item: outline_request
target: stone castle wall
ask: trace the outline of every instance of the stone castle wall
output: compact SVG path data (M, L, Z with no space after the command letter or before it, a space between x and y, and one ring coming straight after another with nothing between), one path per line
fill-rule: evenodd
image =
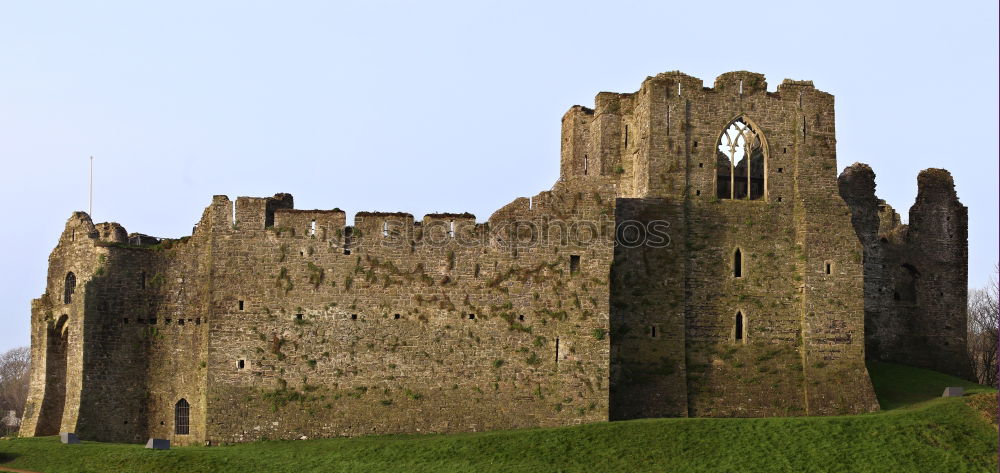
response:
M558 186L551 192L513 202L479 225L471 214L429 215L417 223L410 214L360 212L346 233L343 212L276 210L273 227L265 228L257 218L241 220L238 199L236 228L213 227L213 313L209 359L209 438L222 441L406 432L476 431L606 420L608 379L608 285L603 270L610 265L611 247L606 235L593 235L586 245L569 240L544 221L597 221L602 213L609 214L614 195L600 178ZM549 235L512 234L508 223L516 221L551 230ZM229 203L219 198L213 206L226 216ZM579 257L578 269L570 269L573 256ZM589 193L567 191L588 188Z
M49 288L32 306L33 367L31 392L22 433L31 436L72 430L97 440L140 441L153 435L182 444L383 433L479 431L659 416L759 416L858 413L878 409L863 360L874 333L897 336L898 328L870 328L871 287L882 278L870 255L869 226L892 228L891 211L864 213L852 198L837 193L833 97L804 81L788 81L768 93L763 75L742 71L721 75L709 89L698 79L674 71L648 78L635 94L598 93L593 109L574 105L563 118L561 176L550 191L512 201L481 223L471 214L430 214L418 220L406 213L358 212L349 226L342 210L297 210L289 193L263 198L215 196L190 237L162 241L107 223L94 225L85 213L74 214L50 259ZM721 133L738 119L757 132L764 153L762 195L756 200L719 198L716 186ZM964 225L957 201L927 196L925 215L955 216L950 227L910 217L928 254L914 258L942 265L963 262ZM189 405L190 433L179 433L175 406L183 398ZM77 282L72 301L64 301L66 273L73 272ZM923 317L953 320L919 299ZM957 351L965 339L943 339L933 348ZM899 354L900 336L877 349ZM945 278L922 278L929 287L943 287ZM947 256L931 255L940 245Z
M138 441L148 436L171 438L180 444L380 433L474 431L607 420L608 404L608 269L612 251L614 192L608 178L569 179L530 199L519 198L479 225L472 214L435 214L416 222L410 214L359 212L353 226L345 226L345 212L293 210L287 193L265 199L216 197L190 238L146 246L103 240L84 213L66 228L79 227L80 241L61 241L53 255L52 286L42 298L50 308L36 310L36 315L86 307L69 320L85 334L76 345L89 353L81 363L70 363L67 373L88 373L79 398L67 397L64 404L80 417L51 412L34 419L62 419L58 428L25 428L35 435L69 430L99 440ZM70 266L86 284L68 305L59 300L64 290L55 283ZM174 404L183 397L191 406L191 433L175 435ZM39 379L30 404L44 404L51 384ZM610 222L602 228L588 223Z

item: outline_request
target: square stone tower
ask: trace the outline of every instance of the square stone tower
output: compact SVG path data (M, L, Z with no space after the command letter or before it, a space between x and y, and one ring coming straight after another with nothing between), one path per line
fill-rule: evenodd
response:
M866 412L877 408L864 363L864 330L862 249L852 228L850 211L838 193L837 180L833 96L815 89L810 81L784 81L775 93L768 92L763 75L742 71L720 75L712 88L703 87L702 81L675 71L646 79L636 94L599 93L593 110L574 106L563 119L562 173L566 175L608 175L618 177L617 221L620 234L612 271L612 351L611 418L690 415L747 416ZM646 241L655 227L664 228L670 242L660 245L621 243Z

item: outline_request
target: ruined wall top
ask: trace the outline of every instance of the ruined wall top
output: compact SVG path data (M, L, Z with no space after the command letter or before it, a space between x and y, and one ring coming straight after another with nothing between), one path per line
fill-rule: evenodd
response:
M851 199L864 200L875 199L875 192L876 188L875 177L875 173L869 165L857 162L844 169L839 178L842 196L846 199Z
M952 175L947 170L938 168L929 168L920 172L917 178L918 184L918 188L917 201L958 200Z

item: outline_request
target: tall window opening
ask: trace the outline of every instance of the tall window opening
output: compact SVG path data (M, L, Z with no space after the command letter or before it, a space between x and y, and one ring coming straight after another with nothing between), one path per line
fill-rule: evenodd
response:
M586 154L584 155L583 166L583 174L586 175L588 174L588 155Z
M733 258L733 273L734 277L738 278L742 278L742 255L741 251L738 247L735 251Z
M570 255L570 274L579 274L580 259L580 255Z
M896 285L894 293L894 299L899 301L910 302L915 302L917 299L917 282L920 276L920 272L912 265L904 263L897 269L896 276Z
M74 272L68 272L65 279L64 292L64 303L68 304L72 302L72 297L75 291L76 282L76 278Z
M744 341L744 318L742 312L737 312L736 316L735 325L735 330L734 335L736 341Z
M353 230L353 226L345 226L343 233L344 237L343 248L343 255L350 255L351 251L350 247L352 242Z
M188 435L190 431L190 405L186 400L182 398L175 404L175 434L180 435Z
M316 220L311 220L310 225L309 231L309 235L312 236L316 234Z
M762 136L749 124L740 118L731 123L722 134L718 147L717 160L717 197L721 199L729 199L756 200L762 198L764 194L765 178L764 172L765 162L765 152Z

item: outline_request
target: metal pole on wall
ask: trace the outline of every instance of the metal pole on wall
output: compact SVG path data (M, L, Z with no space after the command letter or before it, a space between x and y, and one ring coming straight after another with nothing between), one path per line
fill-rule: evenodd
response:
M90 168L89 191L89 209L88 214L93 218L92 208L93 200L93 156L90 156Z

